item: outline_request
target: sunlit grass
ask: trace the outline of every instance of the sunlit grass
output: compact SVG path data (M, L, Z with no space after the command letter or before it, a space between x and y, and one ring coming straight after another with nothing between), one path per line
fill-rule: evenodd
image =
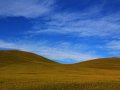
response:
M120 90L120 59L118 59L114 58L101 61L102 60L95 60L81 63L70 65L64 65L50 61L46 61L46 59L35 55L33 55L30 53L23 53L18 52L14 51L14 55L12 51L12 55L10 52L7 56L4 52L0 57L0 90ZM39 61L42 60L42 62Z

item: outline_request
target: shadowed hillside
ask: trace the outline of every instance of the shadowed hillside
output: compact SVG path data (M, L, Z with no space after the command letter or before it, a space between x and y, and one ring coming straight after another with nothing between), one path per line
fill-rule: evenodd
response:
M33 53L23 51L13 50L1 50L0 53L0 64L6 64L4 65L11 64L22 64L23 62L23 64L27 63L38 64L58 64L58 63L43 57L35 54Z
M39 71L41 72L45 72L51 68L54 68L60 65L59 63L53 61L43 57L35 54L33 53L23 51L13 50L3 50L1 51L0 52L0 68L1 72L0 73L3 72L16 73L20 72L21 73L34 73Z

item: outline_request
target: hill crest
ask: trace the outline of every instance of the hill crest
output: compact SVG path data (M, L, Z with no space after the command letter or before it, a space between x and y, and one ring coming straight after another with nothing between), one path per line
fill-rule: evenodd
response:
M65 64L61 64L57 62L50 60L46 58L30 52L15 50L0 50L0 66L2 66L10 64L22 64L26 63L26 65L31 65L36 64L44 66L44 65L55 66L53 65L59 66L59 65L64 67L65 66L66 66ZM120 58L114 57L110 58L100 58L92 60L90 60L74 64L68 64L67 66L72 66L70 67L75 66L77 68L82 68L80 67L84 68L82 67L87 68L91 68L106 69L120 69Z
M6 65L11 64L24 64L24 63L28 64L26 63L31 64L43 64L41 65L50 64L48 65L52 64L50 65L56 64L60 64L56 62L46 58L33 53L24 51L14 50L0 50L0 66L1 64L4 65L8 64Z

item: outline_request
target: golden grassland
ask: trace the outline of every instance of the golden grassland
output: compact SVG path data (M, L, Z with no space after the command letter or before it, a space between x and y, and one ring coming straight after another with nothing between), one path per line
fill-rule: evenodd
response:
M99 59L87 61L85 62L68 65L65 65L57 63L47 59L31 53L19 51L0 51L0 90L120 90L120 60L119 58Z

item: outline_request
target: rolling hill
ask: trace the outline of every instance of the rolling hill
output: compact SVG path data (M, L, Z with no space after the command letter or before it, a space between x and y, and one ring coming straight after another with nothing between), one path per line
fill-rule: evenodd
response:
M109 69L120 70L120 58L112 57L114 58L103 58L91 60L86 61L79 63L73 65L77 66L84 67L92 68L105 69Z
M1 72L0 73L2 72L11 73L35 73L40 71L41 72L46 72L47 70L49 71L52 69L50 68L55 68L59 66L60 64L58 63L43 57L35 54L33 53L23 51L15 50L1 50L0 53L0 68Z
M13 50L1 50L0 53L0 64L7 65L14 64L23 64L27 63L28 65L31 64L43 64L41 65L48 64L53 65L54 64L58 64L58 63L43 57L35 54L33 53L23 51ZM0 65L1 66L3 65Z
M106 58L90 60L74 64L61 64L48 59L41 56L37 55L33 53L23 51L13 50L1 50L0 53L0 90L120 90L120 58Z

